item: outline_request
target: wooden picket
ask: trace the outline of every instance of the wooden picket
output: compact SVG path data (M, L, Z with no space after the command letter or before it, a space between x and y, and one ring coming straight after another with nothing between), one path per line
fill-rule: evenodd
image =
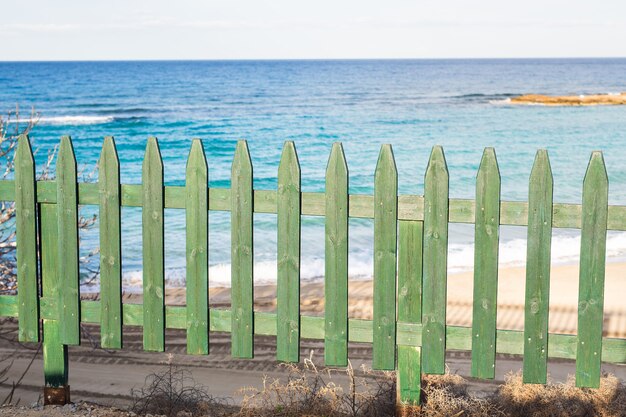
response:
M208 252L209 248L208 237L208 168L202 142L198 139L194 139L191 148L188 159L186 173L186 289L187 317L187 353L200 355L209 353L208 263Z
M476 187L474 271L472 338L472 360L471 373L473 377L494 379L495 373L497 298L499 228L500 206L500 176L494 148L486 148L477 174Z
M99 163L99 189L100 193L99 210L100 260L101 333L101 347L106 348L122 348L122 306L121 231L120 183L119 172L119 161L113 137L106 137L104 142Z
M278 236L277 249L277 334L276 358L280 361L291 362L298 362L300 358L300 246L301 208L301 187L300 168L294 142L286 142L283 151L278 171L277 210L277 232Z
M163 166L158 143L156 137L150 137L148 141L143 162L142 179L143 185L142 196L143 200L142 221L143 267L143 341L145 351L163 351L165 347L164 343L165 323L165 296L164 259L164 239Z
M18 284L19 322L18 341L23 342L39 342L39 299L37 261L37 232L36 228L37 216L35 166L32 151L28 137L24 135L19 137L15 160L15 197L17 261L17 268Z
M325 363L331 366L346 366L348 362L348 223L348 169L341 143L335 143L332 147L326 171L325 210L325 342L324 350Z
M231 302L232 320L231 324L232 346L232 356L242 358L253 358L254 317L253 310L253 179L252 164L246 141L238 141L232 167L231 188L232 192L231 197L231 244L232 248L231 257L231 290L232 298Z
M583 204L554 203L552 172L546 150L538 150L530 175L528 202L501 201L500 171L494 149L486 148L477 173L475 200L449 198L449 173L442 147L434 146L424 177L424 196L398 195L398 175L391 145L382 146L374 174L374 195L349 194L348 167L341 143L333 144L326 169L325 193L302 192L301 173L294 142L285 142L278 169L276 190L254 190L252 164L246 141L238 141L232 165L230 189L209 188L207 159L200 139L193 140L187 162L185 186L164 186L163 164L156 138L148 139L140 185L120 184L120 164L112 136L105 138L100 158L98 184L78 182L71 138L62 137L56 169L57 180L36 181L32 150L27 137L19 137L15 160L15 180L0 180L0 199L16 202L18 296L0 295L0 316L18 317L20 342L39 341L39 324L42 320L45 388L68 392L68 345L80 344L80 323L100 323L102 346L109 349L123 348L123 325L143 326L145 350L164 351L166 328L186 330L188 354L208 355L210 332L231 332L232 357L253 358L255 335L276 335L276 360L299 362L301 338L324 340L324 361L328 366L347 366L349 342L372 344L372 368L397 370L399 409L420 404L422 373L444 373L446 350L472 350L471 376L494 379L497 353L523 355L523 382L546 384L548 358L576 359L576 385L583 387L598 387L603 362L626 363L626 339L603 337L604 280L607 230L626 230L626 206L608 206L608 177L601 152L593 152L583 183ZM578 335L548 333L551 245L553 228L581 228ZM528 226L524 331L497 329L498 250L500 225ZM448 223L475 224L474 302L472 328L446 325ZM348 316L348 242L350 218L373 219L374 237L373 320L353 319ZM300 314L301 216L325 216L325 310L323 318ZM277 312L254 312L253 213L277 214ZM210 308L208 301L209 213L216 210L231 212L231 309ZM165 306L164 209L184 209L186 217L186 306ZM122 304L121 207L142 207L143 304ZM100 300L80 300L77 221L79 204L99 205L100 259ZM54 395L45 393L45 401L54 401Z
M523 381L527 383L536 383L545 384L547 380L548 336L550 275L550 263L552 228L553 179L547 151L539 150L536 155L529 180L529 206L528 215L526 281L524 336Z

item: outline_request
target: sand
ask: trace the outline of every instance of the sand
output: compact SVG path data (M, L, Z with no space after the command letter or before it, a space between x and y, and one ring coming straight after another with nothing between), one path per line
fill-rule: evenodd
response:
M626 93L622 93L620 94L601 94L583 95L561 96L550 96L535 94L529 94L511 98L510 102L514 104L534 104L550 106L584 106L607 105L626 105Z
M579 274L578 265L561 265L552 267L551 274L549 331L558 333L575 334L577 327L578 286ZM498 284L498 328L503 329L523 330L525 283L525 268L500 268ZM623 300L626 289L626 263L607 263L605 283L605 311L604 334L609 337L626 337L626 305ZM473 271L448 275L448 300L447 321L449 325L471 326L472 316L473 282ZM349 317L371 319L373 300L372 280L349 281ZM301 313L311 315L324 315L324 285L320 282L316 283L303 283L301 287ZM276 287L272 285L255 286L255 311L275 312L276 308ZM211 307L228 308L230 304L230 288L210 288L209 300ZM167 288L166 293L166 303L170 305L185 305L185 288ZM141 303L141 294L125 294L124 302Z

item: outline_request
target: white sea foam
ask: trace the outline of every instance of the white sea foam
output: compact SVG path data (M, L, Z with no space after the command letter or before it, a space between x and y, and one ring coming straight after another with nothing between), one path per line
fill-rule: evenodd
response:
M571 264L579 261L580 252L580 235L554 236L552 240L551 257L553 265ZM472 270L474 262L474 244L459 244L451 243L449 247L448 268L449 273L455 273ZM524 266L526 259L526 239L513 239L500 244L499 259L499 267L509 267ZM351 279L370 279L373 274L373 262L370 254L351 254L349 261L349 274ZM607 258L614 261L626 259L626 233L620 232L611 232L607 238ZM276 283L277 275L277 261L261 261L254 264L254 282L259 285ZM209 287L215 287L230 286L231 278L231 266L227 262L210 266L209 271ZM301 280L306 281L319 281L323 279L324 273L324 259L316 259L303 260L301 268ZM142 271L132 271L124 274L123 279L123 284L125 291L134 292L141 292L142 286ZM185 268L172 268L166 270L166 286L171 287L185 287ZM93 291L95 287L89 287Z
M114 116L80 115L74 116L64 116L46 117L42 117L38 119L38 123L42 124L53 125L82 125L95 124L108 123L114 120Z
M80 125L98 124L107 123L114 121L116 117L109 115L69 115L65 116L57 116L33 118L22 118L18 120L14 119L7 121L12 124L20 123L21 124L25 124L31 121L44 125L71 125L75 126Z

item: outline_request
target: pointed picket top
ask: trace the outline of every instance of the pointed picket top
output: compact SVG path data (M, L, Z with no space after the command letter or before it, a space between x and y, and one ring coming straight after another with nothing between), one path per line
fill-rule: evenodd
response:
M538 149L536 154L530 176L530 180L531 186L537 181L541 181L546 184L553 184L553 177L548 152L546 149Z
M99 171L102 172L119 167L119 160L115 143L113 136L107 136L104 140L98 164Z
M300 166L294 142L292 141L286 141L283 147L278 171L279 183L279 193L280 191L280 183L282 179L288 182L294 182L294 179L300 177Z
M160 169L162 172L163 167L159 144L156 137L149 137L147 143L144 155L144 158L142 166L145 174L149 174L154 168ZM148 172L144 171L148 170Z
M496 155L494 147L488 147L484 149L477 175L477 179L485 178L497 177L499 183L500 179L500 173Z
M348 176L348 168L342 144L341 142L335 142L332 146L331 152L327 164L326 175L341 176Z
M15 159L16 159L16 164L20 163L22 168L26 168L34 164L34 160L31 146L29 136L24 134L18 136L18 142Z
M590 158L583 182L583 186L594 181L596 186L608 186L608 177L602 151L593 151Z
M383 175L387 174L392 175L397 175L397 170L394 156L391 144L383 144L381 147L376 167L375 176Z
M57 166L57 176L66 174L66 171L59 171L59 167L65 167L67 170L67 166L76 168L76 161L72 141L70 136L62 136L61 140L58 153Z
M203 145L201 139L196 138L192 140L192 143L188 157L186 168L187 176L194 172L198 172L200 173L208 171L208 166L205 155Z
M234 155L232 166L232 175L238 174L237 175L251 172L252 168L252 163L248 147L246 140L239 140L237 143Z
M440 172L448 177L448 169L442 145L435 145L432 149L426 171L426 176L427 178L435 175Z

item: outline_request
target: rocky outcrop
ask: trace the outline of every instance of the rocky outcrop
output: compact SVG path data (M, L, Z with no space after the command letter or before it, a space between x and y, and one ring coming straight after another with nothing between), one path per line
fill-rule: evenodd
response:
M598 94L588 95L566 96L550 96L534 94L529 94L511 98L510 102L514 104L533 104L551 106L582 106L605 105L626 105L626 93L619 94Z

